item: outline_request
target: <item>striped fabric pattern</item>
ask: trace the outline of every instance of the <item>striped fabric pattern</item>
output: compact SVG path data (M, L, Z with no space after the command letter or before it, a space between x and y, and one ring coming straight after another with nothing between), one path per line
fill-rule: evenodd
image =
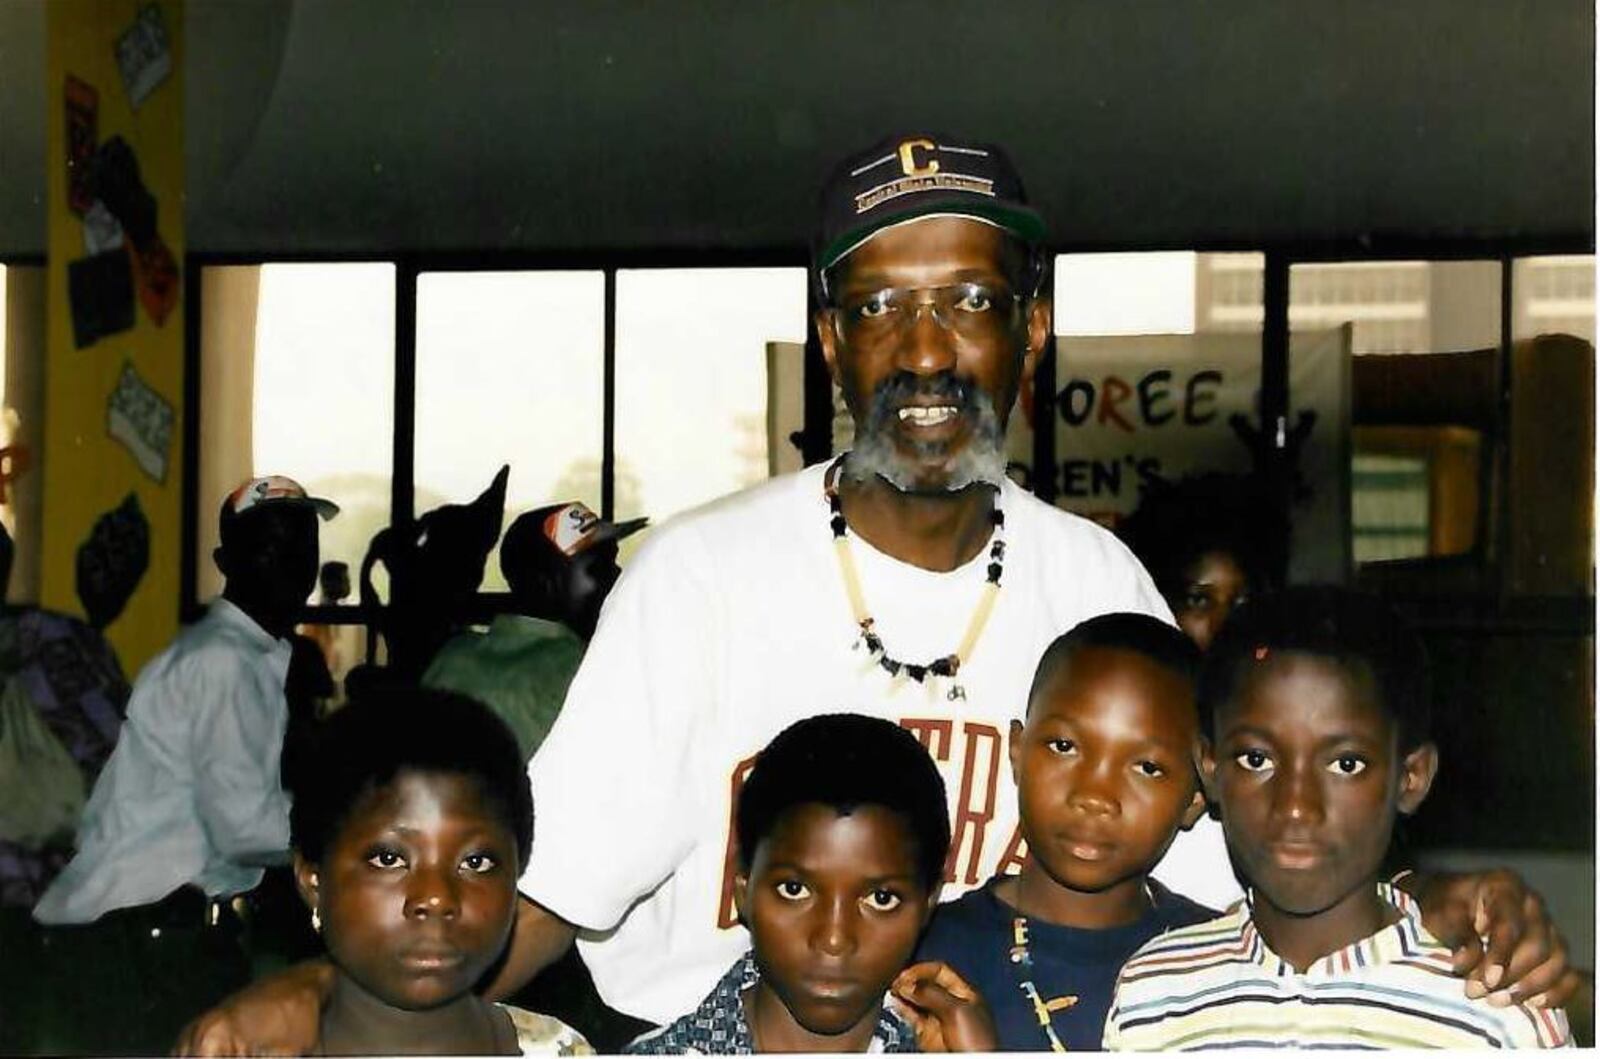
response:
M1572 1044L1564 1013L1521 1007L1496 1008L1481 1000L1469 1000L1450 970L1450 951L1422 927L1419 910L1407 895L1387 884L1378 884L1379 894L1402 913L1397 923L1326 957L1301 974L1268 948L1254 926L1245 900L1217 919L1155 937L1128 961L1120 976L1104 1035L1107 1050L1201 1050L1227 1048L1335 1048L1352 1049L1558 1047Z

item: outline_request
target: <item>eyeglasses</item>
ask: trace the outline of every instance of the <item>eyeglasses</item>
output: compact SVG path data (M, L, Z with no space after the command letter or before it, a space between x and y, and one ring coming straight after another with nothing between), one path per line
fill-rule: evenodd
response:
M897 337L909 330L925 308L941 328L967 341L1000 339L1014 323L1022 297L999 285L968 282L926 288L888 288L842 299L835 307L834 321L841 338L857 344L873 344Z

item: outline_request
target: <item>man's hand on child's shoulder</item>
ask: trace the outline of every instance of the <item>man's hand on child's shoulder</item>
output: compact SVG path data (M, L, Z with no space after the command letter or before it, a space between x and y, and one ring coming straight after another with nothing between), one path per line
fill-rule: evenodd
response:
M1426 928L1453 950L1454 973L1464 978L1467 997L1488 997L1491 1004L1503 1006L1521 1002L1539 1008L1561 1008L1572 998L1581 981L1569 964L1567 945L1549 917L1543 899L1513 871L1500 869L1471 873L1429 872L1408 874L1396 883L1419 900Z
M324 959L299 963L258 981L231 996L187 1025L172 1050L174 1056L304 1055L316 1046L318 1025L322 1003L332 985L332 966Z
M991 1052L998 1047L998 1038L992 1017L981 995L947 964L937 961L925 961L908 966L892 983L890 992L900 1002L899 1007L916 1032L919 1050L926 1052Z

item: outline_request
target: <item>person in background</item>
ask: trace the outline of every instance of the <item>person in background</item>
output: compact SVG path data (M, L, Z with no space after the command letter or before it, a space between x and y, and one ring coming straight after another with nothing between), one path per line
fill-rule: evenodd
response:
M248 970L229 900L259 884L265 864L287 860L289 799L280 782L279 761L286 724L285 684L291 653L288 637L314 583L318 561L318 518L333 518L338 508L281 475L250 479L231 492L222 505L216 563L226 581L221 597L138 675L119 741L90 796L77 836L77 853L34 907L35 919L53 928L44 938L53 1009L61 1035L38 1043L51 1051L149 1053L167 1051L185 1019L247 980Z
M447 641L423 676L423 685L467 694L489 705L514 732L525 759L531 758L553 725L596 624L602 604L619 576L618 542L646 526L648 519L640 518L617 524L602 519L579 501L543 507L521 515L508 528L501 543L500 565L512 596L513 613L498 616L485 634L469 630Z
M113 648L100 631L83 620L37 607L0 604L0 955L0 1056L28 1052L41 1004L38 969L42 960L43 929L31 917L32 907L71 858L73 833L85 798L113 751L125 716L130 688ZM14 556L12 538L0 525L0 597L5 594Z
M1118 528L1118 534L1142 562L1171 609L1179 627L1206 651L1232 610L1253 596L1283 584L1289 528L1254 480L1246 476L1208 473L1150 485L1139 507Z
M299 633L313 641L322 654L326 668L335 685L327 705L332 707L343 701L341 683L343 675L360 660L360 626L352 624L308 623L300 626ZM344 603L353 592L348 563L340 561L330 561L323 564L318 576L318 593L316 604L322 607L337 607Z

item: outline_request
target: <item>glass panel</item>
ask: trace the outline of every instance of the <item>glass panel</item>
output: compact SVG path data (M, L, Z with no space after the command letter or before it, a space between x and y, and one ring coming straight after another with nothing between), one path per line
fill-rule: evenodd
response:
M430 272L418 276L414 511L418 514L444 503L467 503L487 488L501 464L510 464L504 526L525 511L556 501L580 500L600 510L603 428L604 275L599 271ZM496 547L486 566L482 590L505 590Z
M246 477L283 473L341 505L341 516L321 528L322 560L346 562L353 579L372 533L389 521L393 435L394 266L386 262L208 267L202 277L200 500L196 573L201 601L220 592L220 577L211 560L218 510L226 493Z
M1352 551L1356 563L1404 558L1427 554L1429 541L1429 464L1425 459L1357 454L1354 458L1352 478Z
M44 415L44 385L46 314L46 270L40 266L0 266L0 397L0 487L0 520L11 534L16 548L6 599L14 603L38 602L44 533L41 477L38 472Z
M1596 336L1595 301L1595 259L1593 255L1518 258L1513 264L1513 322L1514 338L1520 339L1547 333L1565 333L1584 338L1593 344Z
M768 412L767 343L803 343L808 324L806 271L800 268L748 269L619 270L617 280L616 367L616 517L647 515L655 521L758 481L768 476Z
M1353 373L1351 468L1351 541L1356 563L1467 553L1478 538L1479 484L1484 473L1478 432L1489 426L1484 410L1494 407L1495 396L1482 388L1492 384L1501 317L1501 268L1498 261L1410 261L1304 263L1291 268L1289 320L1296 335L1350 326ZM1438 354L1419 364L1383 359L1401 354Z
M1195 331L1197 283L1201 256L1191 252L1152 252L1140 253L1072 254L1056 256L1054 290L1055 331L1056 335L1185 334Z

